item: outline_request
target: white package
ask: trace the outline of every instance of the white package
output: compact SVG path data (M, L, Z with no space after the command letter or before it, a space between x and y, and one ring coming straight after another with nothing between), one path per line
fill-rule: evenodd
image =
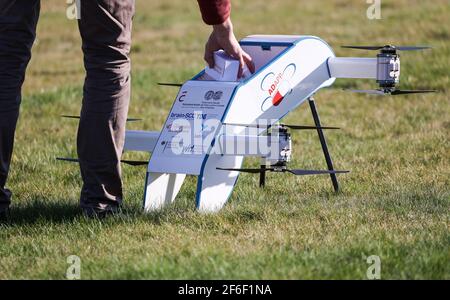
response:
M238 78L239 66L240 64L238 60L230 56L222 50L214 52L214 61L215 63L214 68L206 67L205 71L208 76L212 79L218 81L237 81L246 78L250 73L247 67L248 66L244 66L244 72L242 78Z

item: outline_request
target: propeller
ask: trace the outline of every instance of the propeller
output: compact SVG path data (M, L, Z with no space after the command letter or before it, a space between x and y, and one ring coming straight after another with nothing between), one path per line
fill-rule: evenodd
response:
M122 163L133 166L137 166L148 165L148 161L139 161L125 160L121 160L121 164ZM79 159L73 158L63 158L57 157L56 160L70 162L79 163Z
M347 171L329 170L307 170L295 169L291 170L287 169L286 171L295 175L301 176L306 175L313 175L332 174L341 174L348 173L351 171Z
M164 86L175 87L180 87L184 84L176 83L156 83L160 86Z
M294 125L284 124L280 124L281 127L286 127L295 130L306 130L325 129L340 129L339 127L319 126L321 127L316 126L304 125ZM274 125L246 124L241 124L227 123L223 125L238 126L248 127L261 128L269 128L273 126Z
M230 171L237 171L247 173L255 173L253 174L259 173L262 171L272 171L275 169L268 169L250 168L219 168L218 166L217 170Z
M394 91L386 90L345 90L351 92L358 93L362 93L376 95L400 95L413 94L430 93L434 93L438 91L434 90L392 90Z
M76 119L80 119L80 116L66 115L61 115L61 117L65 118ZM142 121L142 119L136 118L129 118L128 117L127 122L131 122Z
M415 94L426 93L434 93L438 91L434 90L395 90L390 93L392 95Z
M347 46L342 46L342 48L354 49L365 50L376 50L389 49L403 51L414 51L421 50L430 49L433 47L425 46L394 46L390 45L380 46L355 46L345 45Z
M262 172L268 171L273 172L288 172L295 175L300 176L309 175L338 174L349 173L349 171L326 170L312 170L292 169L288 169L262 168L217 168L218 170L231 171L235 171L247 173L258 174Z
M323 126L319 126L301 125L295 125L281 124L281 126L291 128L289 129L298 130L306 130L323 129L329 129L333 130L340 129L339 127Z

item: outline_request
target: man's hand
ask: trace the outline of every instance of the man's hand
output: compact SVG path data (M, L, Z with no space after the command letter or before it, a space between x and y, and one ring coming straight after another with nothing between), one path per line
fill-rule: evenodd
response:
M240 67L238 77L242 77L244 67L246 64L251 73L255 73L255 67L251 57L241 48L234 34L233 30L233 26L229 17L223 24L217 25L213 25L213 31L210 36L206 44L205 49L205 60L212 69L214 66L214 52L222 49L229 55L234 58L240 61Z

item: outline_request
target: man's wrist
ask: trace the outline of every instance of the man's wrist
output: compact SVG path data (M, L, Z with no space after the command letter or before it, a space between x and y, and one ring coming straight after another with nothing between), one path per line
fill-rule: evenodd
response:
M233 26L230 18L228 18L221 24L213 25L213 30L218 33L221 34L229 34L233 32Z

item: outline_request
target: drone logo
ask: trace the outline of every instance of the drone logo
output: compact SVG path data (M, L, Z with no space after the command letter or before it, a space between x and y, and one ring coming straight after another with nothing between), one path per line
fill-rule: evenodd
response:
M296 70L296 66L294 63L290 63L282 72L277 75L273 72L266 75L263 79L261 83L261 89L267 92L269 96L263 101L261 108L263 112L267 111L270 107L279 105L283 101L286 96L292 92L292 85L290 81L295 74Z
M213 91L211 90L205 93L204 99L208 101L213 99L216 100L216 101L221 99L223 95L223 91Z

